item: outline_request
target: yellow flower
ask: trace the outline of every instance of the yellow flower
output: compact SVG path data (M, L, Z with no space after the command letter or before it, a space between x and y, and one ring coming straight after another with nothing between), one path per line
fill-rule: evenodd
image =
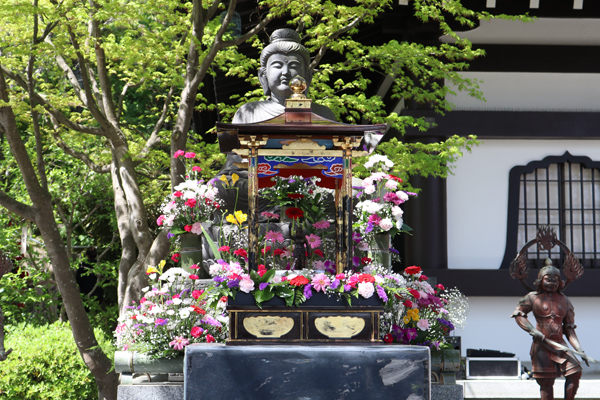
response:
M238 224L235 218L232 214L230 214L226 216L226 221L236 225Z
M235 212L235 217L239 223L240 224L246 221L247 219L247 214L245 214L240 210L236 211Z
M146 269L146 274L157 273L159 273L159 270L152 266L148 266L147 271Z
M226 176L224 175L220 175L222 176L218 179L222 181L223 181L226 186L229 186L229 183Z
M418 322L420 318L418 314L416 314L412 316L412 319L416 322Z
M166 260L161 260L159 263L159 268L162 270L166 264Z
M239 176L237 174L233 173L231 177L232 179L232 185L233 185L239 180Z
M403 321L406 325L407 324L410 322L411 318L411 317L407 315L403 317Z

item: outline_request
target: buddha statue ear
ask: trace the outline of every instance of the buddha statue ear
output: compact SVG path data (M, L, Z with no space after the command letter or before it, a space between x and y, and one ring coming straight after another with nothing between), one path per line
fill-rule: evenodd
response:
M265 95L268 96L270 95L270 91L269 89L268 82L266 74L266 68L264 67L260 67L258 71L258 75L259 81L263 89Z

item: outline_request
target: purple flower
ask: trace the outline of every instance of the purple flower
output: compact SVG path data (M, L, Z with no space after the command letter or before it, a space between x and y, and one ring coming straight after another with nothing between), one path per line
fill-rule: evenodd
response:
M353 240L357 243L359 243L361 241L361 237L360 233L356 232L353 232L352 237Z
M352 258L352 262L355 267L361 266L360 265L361 261L360 257L355 256Z
M381 300L382 300L385 302L389 301L388 300L388 298L386 294L384 289L379 285L377 285L376 288L377 293Z
M167 300L165 303L165 305L169 305L173 304L173 301L171 300Z
M167 234L167 238L169 239L175 236L175 235L170 232L168 233Z
M239 287L239 280L237 279L232 279L234 280L230 280L227 282L227 286L230 288L234 288Z
M406 194L409 195L414 196L418 196L418 195L417 193L409 192L405 191Z
M155 327L161 326L167 324L168 320L168 319L157 318L155 321Z
M365 233L369 233L373 230L374 226L375 225L371 222L368 222L367 224L367 228L365 229Z
M449 329L451 331L455 329L455 326L449 321L442 318L438 318L437 320L443 325L447 326Z
M297 181L294 179L289 179L288 183L289 182L290 183L294 183Z
M417 338L417 329L415 328L407 328L404 333L408 341L410 341Z
M347 292L351 290L352 288L352 286L348 284L344 285L344 291Z
M366 188L362 186L352 186L353 189L358 190L363 190Z
M222 326L221 323L209 315L208 314L204 316L200 322L206 324L213 326L220 327Z
M224 277L220 276L215 276L213 279L214 282L218 283L222 283L225 279Z
M341 282L337 279L335 279L331 282L330 287L330 288L335 290L336 289L339 287L340 283Z
M259 290L261 290L261 291L265 289L269 284L270 283L264 282L262 283L260 283L259 286Z
M389 248L389 249L392 253L396 254L400 254L398 253L400 252L392 247Z
M135 306L127 306L125 308L130 309L134 309L137 307Z
M311 288L312 290L312 285L310 284L306 284L304 288L304 295L307 300L311 298L313 294Z
M216 262L221 265L227 264L227 262L225 260L221 259L217 259Z

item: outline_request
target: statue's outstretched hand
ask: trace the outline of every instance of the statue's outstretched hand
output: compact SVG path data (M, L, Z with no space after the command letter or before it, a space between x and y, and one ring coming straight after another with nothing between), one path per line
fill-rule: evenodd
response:
M12 352L12 349L10 349L5 352L4 351L0 351L0 361L2 361L6 360L8 355Z

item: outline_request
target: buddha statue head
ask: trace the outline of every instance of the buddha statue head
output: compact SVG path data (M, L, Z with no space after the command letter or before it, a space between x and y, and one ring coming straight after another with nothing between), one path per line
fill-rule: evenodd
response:
M295 31L288 28L283 28L273 32L270 39L270 44L262 50L260 58L261 66L258 73L259 79L264 91L265 95L269 96L271 100L283 104L286 98L290 97L293 93L289 85L292 78L300 76L306 80L307 86L310 85L312 74L308 67L310 64L310 55L308 51L300 42L300 35Z

